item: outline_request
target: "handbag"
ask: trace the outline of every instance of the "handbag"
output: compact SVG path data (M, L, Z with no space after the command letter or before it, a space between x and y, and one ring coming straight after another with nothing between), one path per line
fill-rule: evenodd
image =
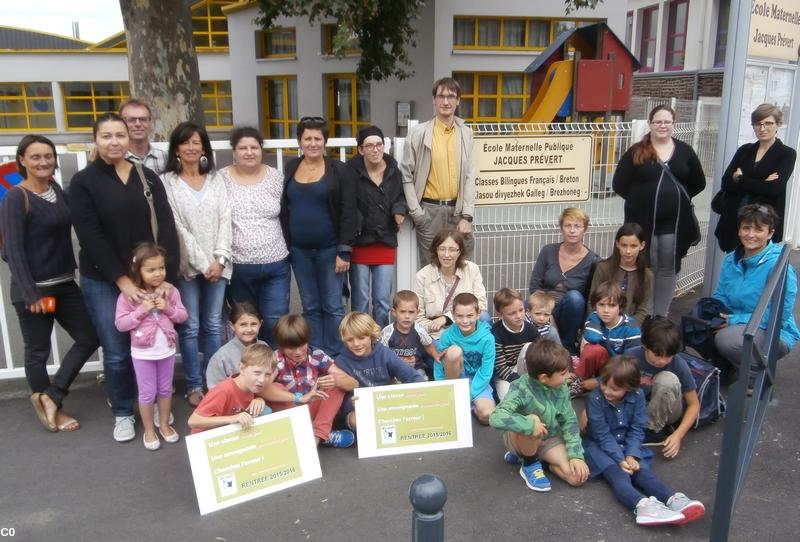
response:
M711 201L710 205L713 212L717 214L722 214L725 208L727 197L727 193L721 188L714 196Z
M153 199L152 193L149 187L149 183L146 179L142 166L139 162L134 162L134 166L136 170L143 188L143 193L148 203L150 211L150 221L153 238L154 243L158 244L158 224Z
M701 241L701 231L699 221L696 216L694 203L692 201L691 197L686 189L681 182L677 180L667 164L660 160L658 161L662 168L662 177L665 176L669 178L675 185L679 191L686 199L689 204L690 215L692 222L692 228L694 233L690 246L695 246Z

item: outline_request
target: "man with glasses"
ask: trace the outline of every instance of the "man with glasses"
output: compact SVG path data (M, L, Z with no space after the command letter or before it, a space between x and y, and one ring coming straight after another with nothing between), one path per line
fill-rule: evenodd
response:
M160 174L164 171L167 159L167 152L151 146L149 139L153 131L152 115L149 105L143 101L135 98L131 98L121 104L119 111L120 115L128 126L130 141L126 158L131 159Z
M458 81L448 77L437 80L433 85L432 92L435 117L410 129L406 139L400 168L403 178L403 188L410 215L416 227L420 268L430 262L429 250L432 239L441 229L454 228L464 235L468 253L472 255L474 243L471 231L474 212L475 184L472 131L455 115L461 92Z

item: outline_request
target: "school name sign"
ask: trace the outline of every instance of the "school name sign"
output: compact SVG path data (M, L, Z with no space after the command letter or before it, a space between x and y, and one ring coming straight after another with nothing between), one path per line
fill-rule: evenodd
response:
M800 44L800 5L797 0L772 0L770 1L755 1L752 6L748 50L748 56L762 57L790 62L798 60Z
M498 205L587 201L590 196L594 144L592 136L546 136L489 137L476 137L474 151L476 174L476 205Z

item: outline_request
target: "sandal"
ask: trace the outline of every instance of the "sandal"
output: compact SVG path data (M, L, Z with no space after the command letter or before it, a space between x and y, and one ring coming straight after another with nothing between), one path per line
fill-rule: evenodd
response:
M61 410L59 410L57 414L57 427L59 431L64 432L72 432L78 430L80 427L80 423L75 419Z
M43 404L41 400L42 393L37 392L30 395L30 400L43 427L50 432L57 432L58 428L49 421Z
M158 428L158 431L163 439L168 443L172 444L176 443L180 440L180 436L175 429L171 426L168 427L172 430L172 435L165 435L161 428Z
M146 439L146 432L143 436L143 444L146 449L152 451L158 450L159 449L161 444L159 438L158 440L158 436L156 436L156 440L148 442Z

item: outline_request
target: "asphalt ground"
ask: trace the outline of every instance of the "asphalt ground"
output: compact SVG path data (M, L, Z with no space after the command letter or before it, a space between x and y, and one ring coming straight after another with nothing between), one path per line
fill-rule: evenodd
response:
M0 536L21 541L236 541L402 541L411 540L411 507L407 496L410 483L421 473L435 473L445 481L449 492L445 510L445 538L454 541L521 540L624 541L709 539L723 422L689 433L677 458L669 461L657 454L653 469L676 489L706 503L707 516L689 525L664 527L636 527L632 513L617 503L605 483L596 480L577 490L556 479L549 494L529 491L515 468L504 463L500 432L473 422L474 448L468 449L358 460L356 448L343 450L319 449L323 478L202 517L198 511L185 444L165 445L157 452L147 452L141 444L141 425L137 423L137 439L124 445L112 441L113 418L106 404L104 389L91 375L80 375L65 405L83 424L78 432L49 434L40 426L28 399L28 388L23 380L0 382ZM800 355L796 350L781 363L775 395L733 519L730 540L763 542L797 540L800 456L800 427L795 418L800 410ZM185 435L190 408L180 395L175 395L176 428ZM694 292L674 301L672 314L687 311L698 295Z

